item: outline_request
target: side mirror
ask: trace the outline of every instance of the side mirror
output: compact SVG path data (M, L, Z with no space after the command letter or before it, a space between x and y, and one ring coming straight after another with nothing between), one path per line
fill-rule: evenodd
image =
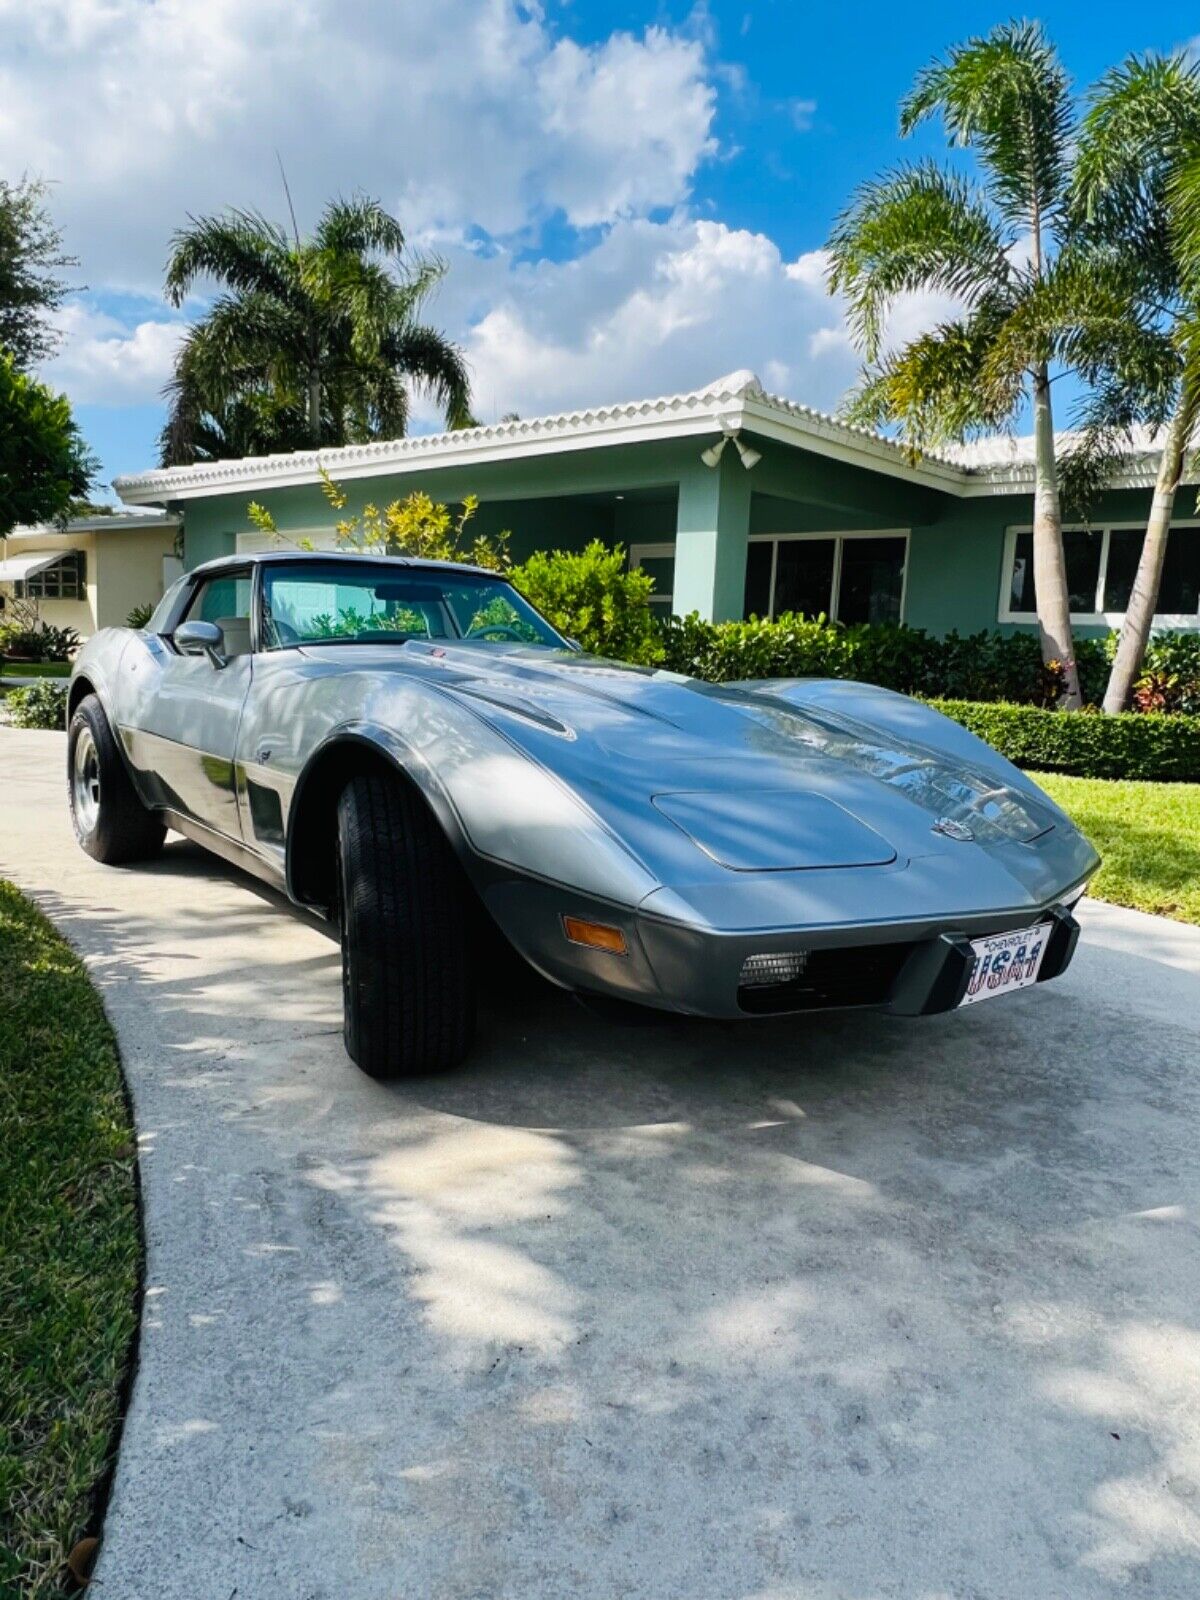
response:
M175 645L183 656L206 655L215 668L223 668L228 661L224 651L224 637L222 629L215 623L199 620L182 622L175 630L173 637Z

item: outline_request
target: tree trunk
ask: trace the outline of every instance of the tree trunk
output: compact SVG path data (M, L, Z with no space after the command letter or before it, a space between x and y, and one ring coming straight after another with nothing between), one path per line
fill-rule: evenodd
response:
M1176 493L1182 477L1186 453L1200 403L1200 390L1190 387L1181 394L1179 406L1166 431L1144 542L1103 703L1103 712L1113 714L1125 710L1142 667L1156 610Z
M1059 704L1065 709L1080 709L1082 702L1072 632L1056 462L1056 454L1048 372L1044 363L1034 370L1035 478L1033 532L1034 582L1043 662L1058 664L1063 676L1063 692Z
M321 386L319 369L314 366L309 372L307 406L310 440L314 447L319 447L321 443Z

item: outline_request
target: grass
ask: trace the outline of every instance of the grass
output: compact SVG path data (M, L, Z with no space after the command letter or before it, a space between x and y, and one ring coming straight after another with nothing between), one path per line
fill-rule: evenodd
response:
M1063 807L1094 843L1105 860L1089 891L1099 899L1200 925L1200 784L1116 781L1034 773L1033 778Z
M19 677L36 678L46 677L53 678L68 678L71 671L71 662L11 662L0 659L0 677L15 678Z
M115 1043L97 996L80 962L47 922L11 885L0 880L0 1147L5 1171L0 1187L0 1595L30 1600L55 1600L74 1589L63 1565L75 1542L96 1530L97 1502L111 1465L136 1323L141 1250L134 1140Z

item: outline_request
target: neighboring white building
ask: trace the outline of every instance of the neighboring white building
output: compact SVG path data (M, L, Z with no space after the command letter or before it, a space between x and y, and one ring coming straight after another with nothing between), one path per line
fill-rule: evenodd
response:
M132 608L157 601L182 568L177 548L181 519L172 513L122 514L71 519L66 525L18 526L0 541L0 623L17 597L36 602L41 621L57 627L73 627L83 639L106 626L123 625Z

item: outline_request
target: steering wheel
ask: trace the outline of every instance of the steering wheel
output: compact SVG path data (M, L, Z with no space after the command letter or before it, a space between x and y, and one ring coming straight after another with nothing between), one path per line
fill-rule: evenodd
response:
M486 638L490 636L513 640L517 642L528 642L524 634L515 628L500 624L486 624L468 631L464 636L466 640Z

